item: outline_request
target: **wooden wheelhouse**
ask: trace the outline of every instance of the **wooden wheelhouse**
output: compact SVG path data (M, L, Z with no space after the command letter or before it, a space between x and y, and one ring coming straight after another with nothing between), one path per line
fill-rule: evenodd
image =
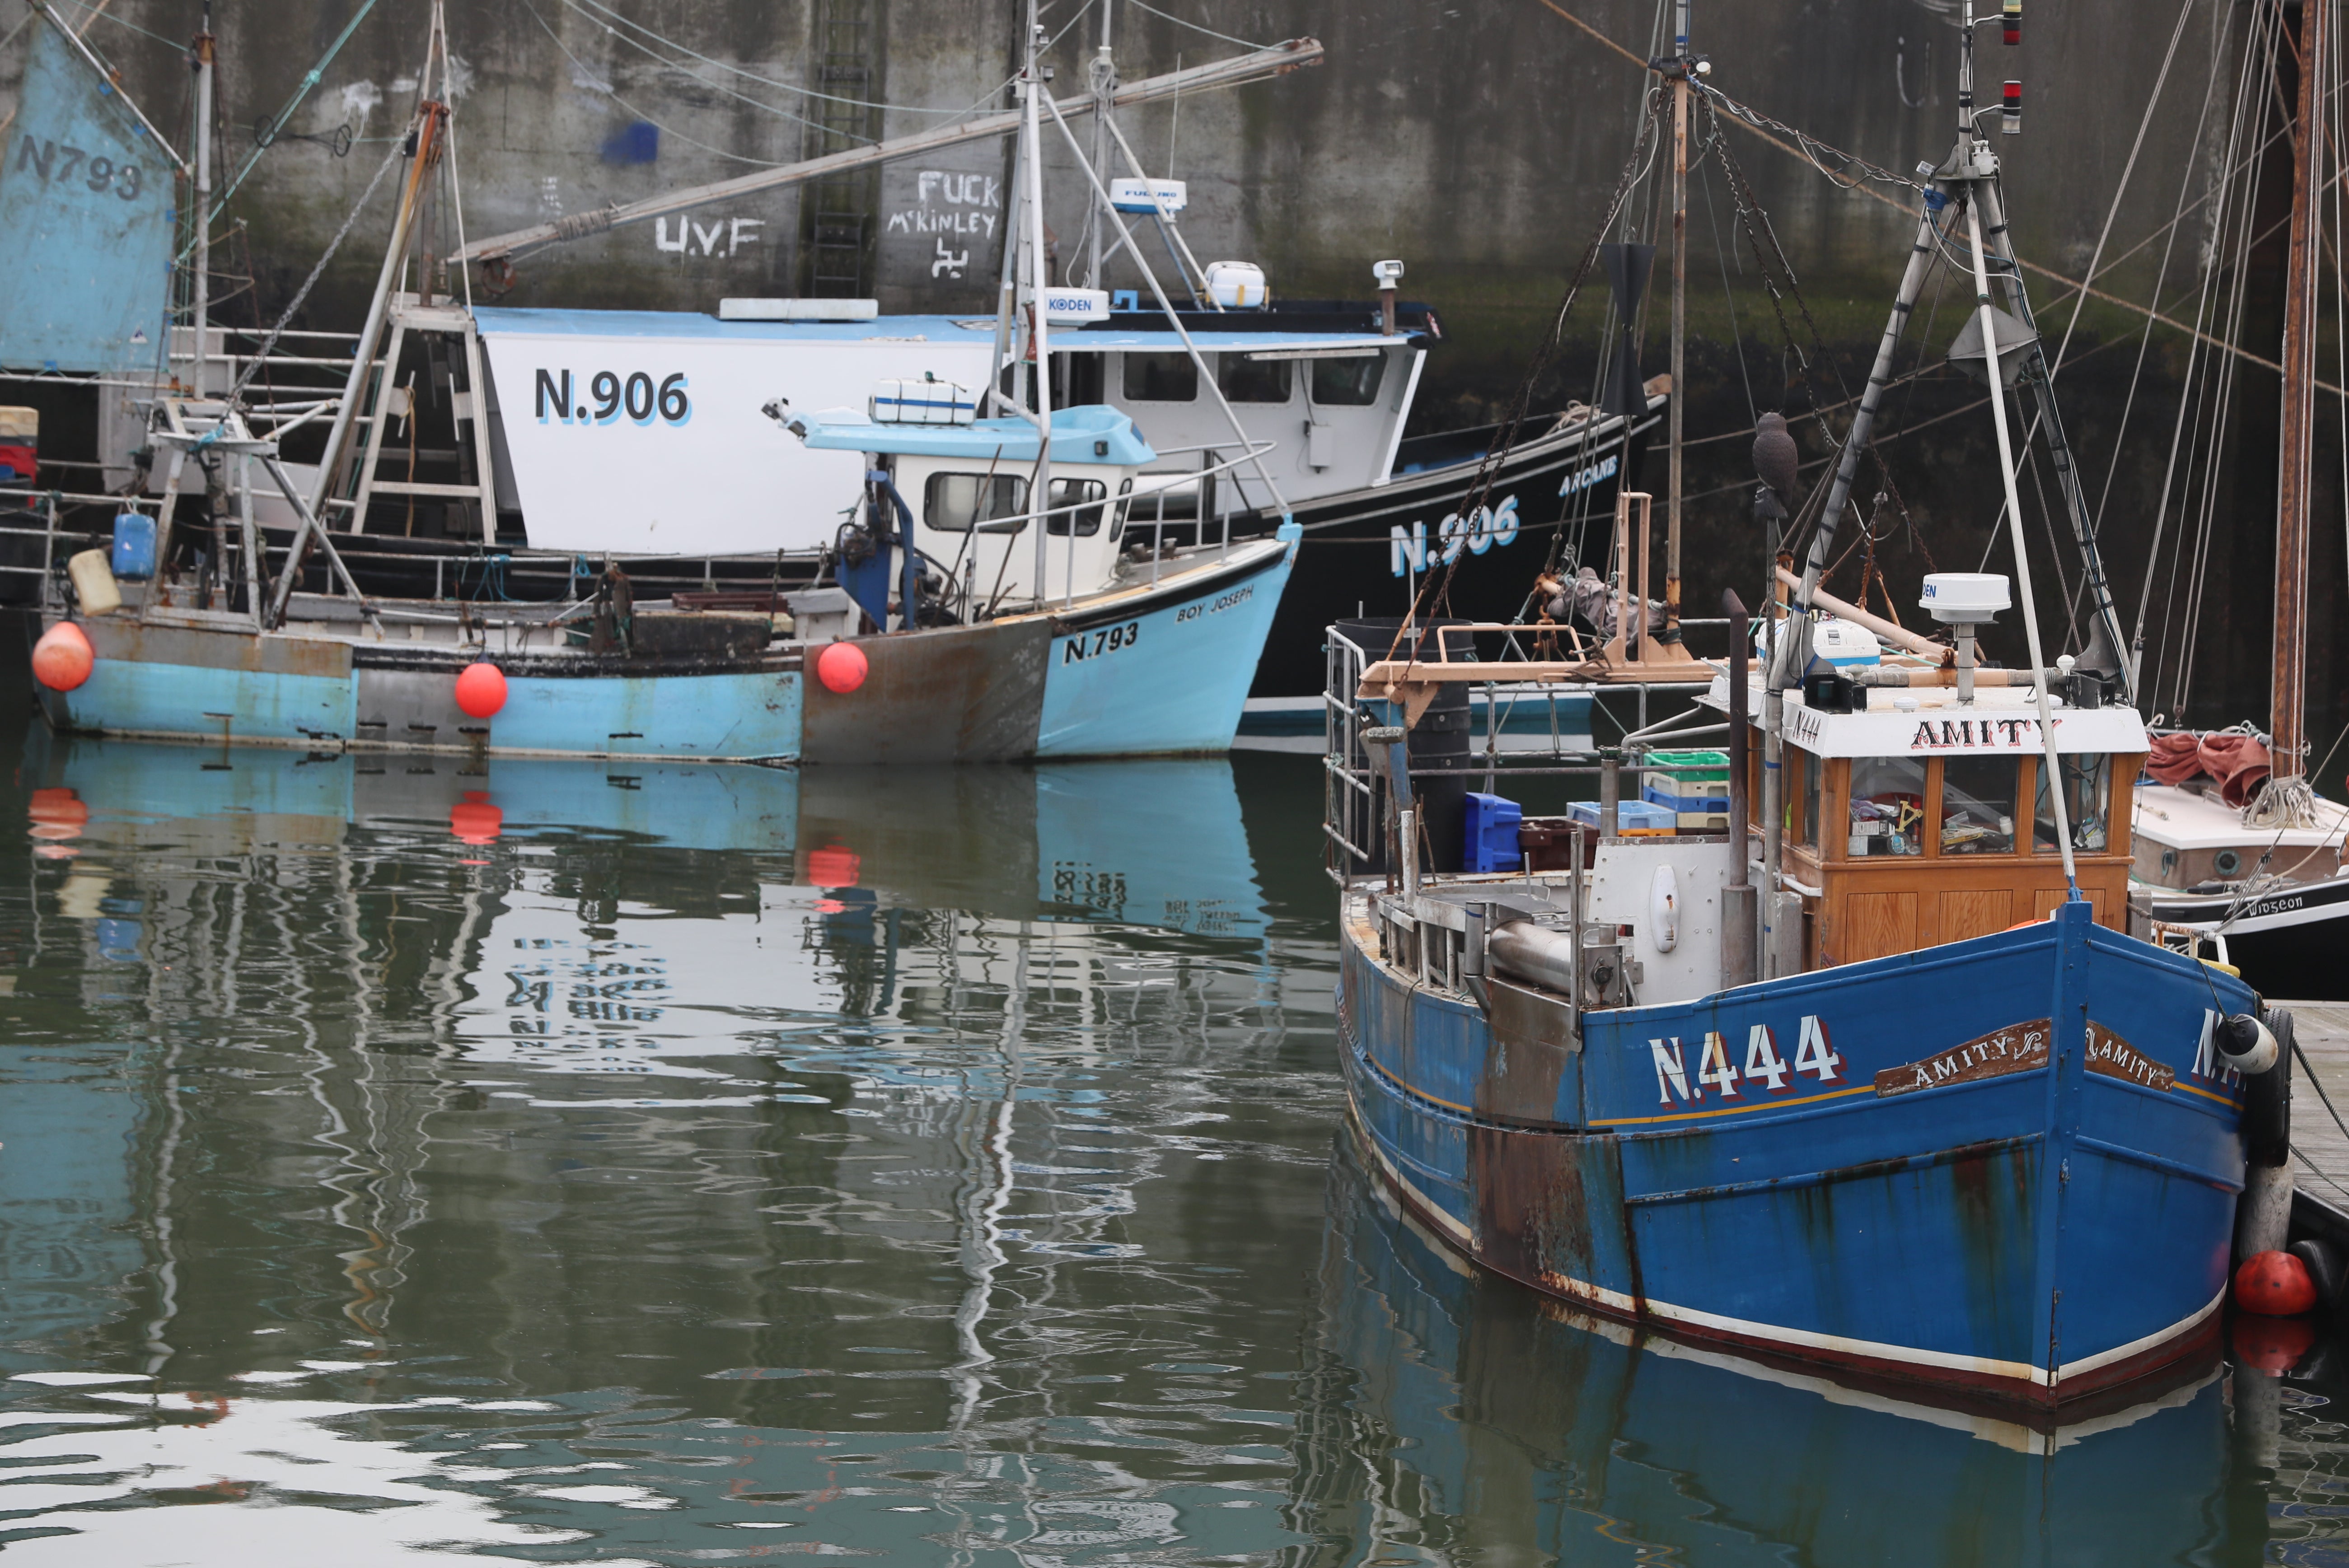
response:
M1921 950L2045 917L2068 895L2051 791L2060 782L2080 888L2101 926L2127 930L2131 854L2129 794L2147 748L2140 717L2129 707L2054 708L2058 763L2051 769L2027 687L1983 687L1966 704L1950 688L1868 689L1865 709L1837 713L1805 707L1799 693L1787 694L1781 819L1784 886L1803 898L1803 967L1816 969ZM1757 856L1763 830L1763 747L1749 747L1748 828ZM1725 682L1716 682L1713 705L1725 705Z

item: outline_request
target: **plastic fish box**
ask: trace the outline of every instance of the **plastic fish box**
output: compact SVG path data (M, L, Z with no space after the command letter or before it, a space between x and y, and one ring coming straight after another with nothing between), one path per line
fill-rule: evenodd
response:
M1651 783L1643 787L1641 793L1643 800L1678 813L1724 813L1730 809L1726 791L1716 791L1710 786L1697 786L1683 792Z
M1622 836L1669 835L1678 827L1676 811L1646 801L1625 799L1619 803L1617 817L1618 830ZM1593 829L1600 825L1599 804L1595 801L1575 801L1568 805L1568 818Z
M877 381L870 398L869 416L874 423L932 426L968 426L976 419L978 396L974 390L950 382L897 378Z
M1728 829L1728 817L1726 811L1682 811L1676 813L1677 830L1683 832L1726 832Z

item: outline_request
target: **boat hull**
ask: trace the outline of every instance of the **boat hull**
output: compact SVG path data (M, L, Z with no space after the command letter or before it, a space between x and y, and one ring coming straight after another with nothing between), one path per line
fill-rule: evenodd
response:
M1325 634L1330 624L1363 615L1402 614L1415 583L1447 570L1444 521L1464 504L1478 465L1471 460L1392 477L1388 482L1298 504L1293 514L1304 531L1297 578L1275 618L1250 695L1257 697L1318 696L1326 686ZM1514 621L1547 562L1552 531L1560 526L1587 556L1605 547L1619 490L1636 481L1639 450L1661 417L1653 411L1636 420L1603 419L1588 430L1561 429L1516 446L1496 466L1486 503L1504 522L1458 539L1446 614L1475 619ZM1130 533L1148 538L1148 522L1138 508Z
M210 743L447 752L484 756L818 763L936 763L1220 753L1229 748L1265 636L1295 558L1295 535L1234 546L1227 560L1187 563L1162 579L1079 600L1069 612L854 640L868 662L862 684L840 694L804 676L797 651L721 656L591 655L571 650L471 648L293 630L261 636L233 625L141 624L129 613L83 622L97 655L89 679L70 693L40 688L44 715L56 730ZM505 706L487 719L466 716L454 701L456 676L481 658L498 664L507 679Z
M1586 1014L1578 1042L1563 999L1495 982L1493 1008L1413 984L1369 952L1368 927L1348 922L1340 1003L1350 1103L1382 1175L1436 1233L1482 1264L1583 1306L1684 1336L2046 1406L2117 1386L2189 1354L2216 1332L2243 1171L2238 1087L2207 1071L2207 1018L2255 1005L2238 981L2094 925L2076 903L2051 921L1992 937L1741 988L1685 1004Z

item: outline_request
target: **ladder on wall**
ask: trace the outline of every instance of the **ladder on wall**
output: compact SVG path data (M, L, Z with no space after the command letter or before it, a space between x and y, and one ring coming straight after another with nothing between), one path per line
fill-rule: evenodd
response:
M822 157L869 144L878 137L877 74L873 0L820 0L812 47L818 92L816 122L806 134L805 156ZM804 227L808 256L805 294L812 297L864 297L877 171L862 168L814 181Z

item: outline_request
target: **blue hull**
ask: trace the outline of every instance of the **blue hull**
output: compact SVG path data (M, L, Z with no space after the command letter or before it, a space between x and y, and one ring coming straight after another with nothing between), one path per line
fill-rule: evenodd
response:
M1105 614L1090 614L1053 643L1048 655L1035 755L1040 758L1222 752L1230 749L1298 550L1292 528L1288 551L1261 571L1243 580L1122 620Z
M1368 927L1346 922L1339 999L1351 1102L1384 1176L1442 1236L1489 1266L1593 1309L1684 1334L1908 1378L2052 1403L2121 1382L2183 1355L2216 1329L2243 1169L2238 1088L2208 1056L2207 1021L2255 1005L2239 981L2095 925L2076 903L2048 923L1918 953L1747 986L1686 1004L1586 1013L1578 1047L1563 1004L1496 982L1493 1012L1417 986L1371 954Z

